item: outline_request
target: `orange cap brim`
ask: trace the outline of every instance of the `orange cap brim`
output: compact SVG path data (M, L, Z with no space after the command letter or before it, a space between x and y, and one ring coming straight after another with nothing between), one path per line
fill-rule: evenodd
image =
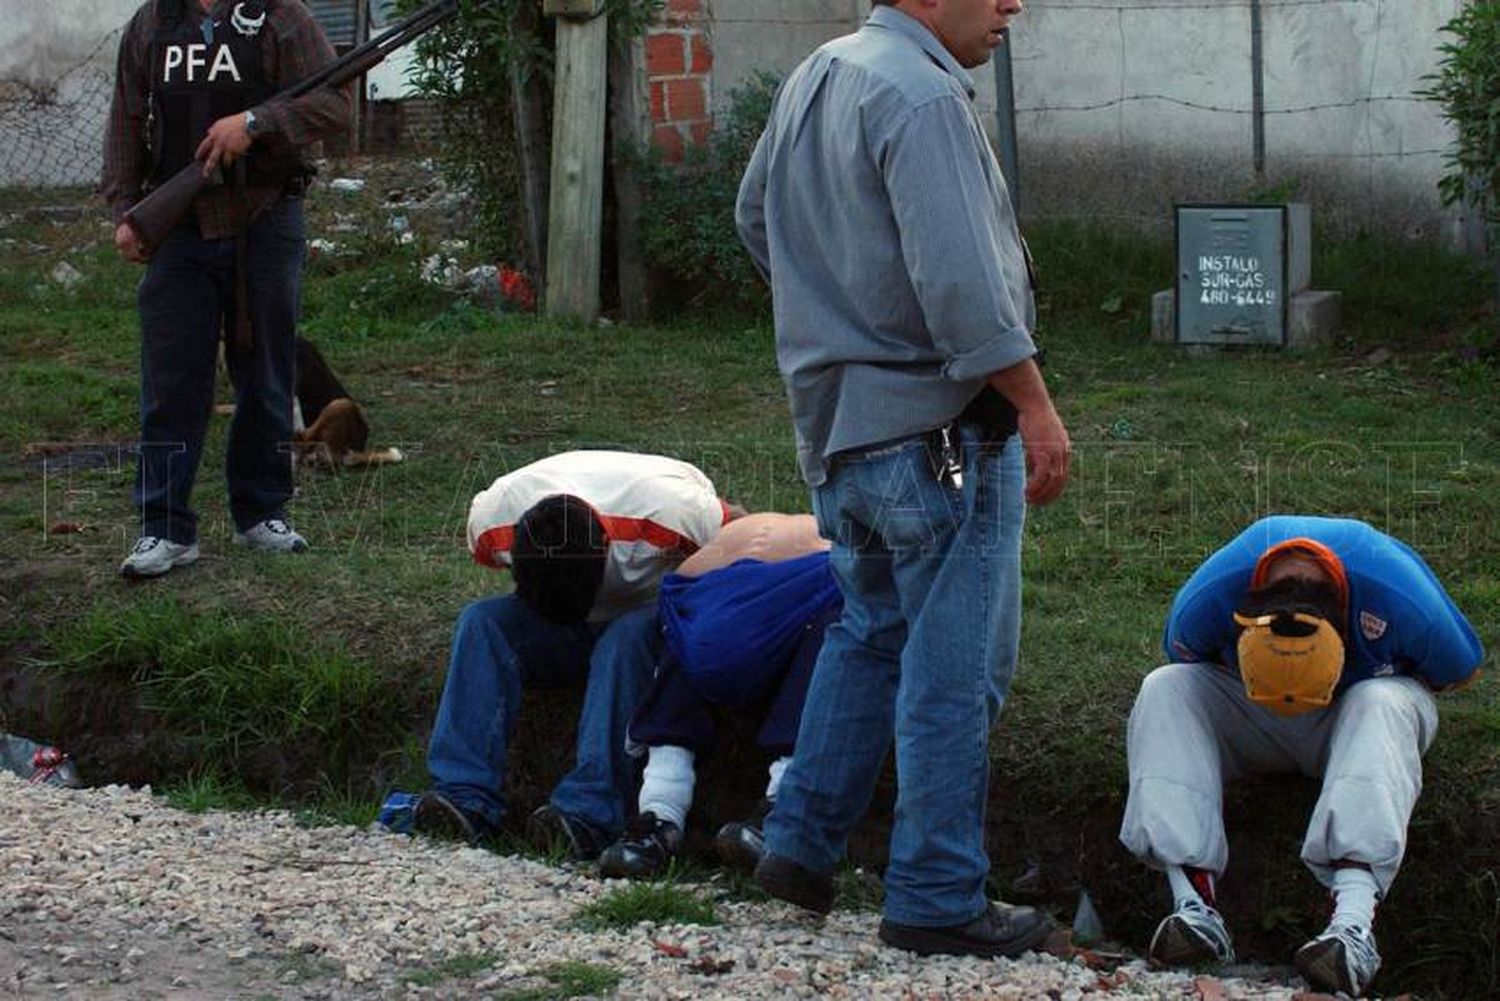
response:
M1313 560L1334 581L1338 594L1341 609L1347 619L1349 601L1349 588L1346 570L1340 558L1326 545L1310 538L1296 537L1273 545L1261 555L1252 574L1251 589L1258 589L1263 586L1271 564L1279 557L1289 553L1295 553Z

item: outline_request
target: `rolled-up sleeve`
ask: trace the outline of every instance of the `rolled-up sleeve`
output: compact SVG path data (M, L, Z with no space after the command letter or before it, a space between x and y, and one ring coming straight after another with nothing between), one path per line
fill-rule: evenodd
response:
M912 108L896 125L885 144L881 166L900 237L903 257L930 336L946 360L943 375L952 380L983 378L1035 355L1026 303L1031 291L1025 283L1024 256L1011 220L990 210L997 204L995 180L986 174L986 158L992 157L964 99L945 95Z

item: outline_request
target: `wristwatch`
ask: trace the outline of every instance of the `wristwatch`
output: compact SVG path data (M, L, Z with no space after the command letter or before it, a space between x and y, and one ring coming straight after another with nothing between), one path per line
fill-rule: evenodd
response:
M245 119L245 128L246 134L252 138L256 136L258 132L258 121L252 109L244 111Z

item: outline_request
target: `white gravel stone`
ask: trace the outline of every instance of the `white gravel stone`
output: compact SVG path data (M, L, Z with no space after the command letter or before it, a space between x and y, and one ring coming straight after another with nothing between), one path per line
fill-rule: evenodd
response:
M643 924L624 932L582 932L572 921L585 906L621 884L519 858L352 828L303 829L288 813L185 814L143 791L121 787L75 790L34 786L0 772L0 794L12 808L0 841L0 967L11 990L120 1001L141 997L458 998L547 986L546 973L559 962L578 961L608 968L620 977L614 996L633 999L735 999L761 997L1082 998L1111 993L1138 998L1197 998L1199 974L1151 971L1141 962L1128 963L1107 985L1098 971L1049 956L1032 954L1015 961L917 957L877 945L872 913L839 911L818 923L779 903L716 902L719 927ZM1217 979L1226 1001L1289 1001L1296 987L1272 981ZM477 956L490 959L464 974L448 962Z

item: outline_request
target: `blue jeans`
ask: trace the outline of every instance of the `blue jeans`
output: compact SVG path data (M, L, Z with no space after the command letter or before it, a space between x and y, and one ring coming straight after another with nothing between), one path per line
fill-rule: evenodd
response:
M1008 692L1018 658L1020 610L1020 540L1024 514L1024 468L1019 438L981 446L977 432L964 427L965 462L962 490L934 479L923 437L837 455L826 482L814 490L813 503L821 534L833 541L832 565L844 596L843 617L828 629L807 697L793 759L765 827L768 851L819 872L831 871L844 854L850 831L868 808L882 764L894 736L899 788L885 881L885 915L894 922L931 928L973 920L988 907L984 890L989 864L984 848L989 736Z
M631 611L608 623L559 626L541 617L512 594L473 602L462 611L457 624L443 693L429 746L427 764L436 790L497 828L505 811L503 785L508 747L520 706L523 686L554 687L586 682L585 697L578 725L575 765L554 790L550 801L558 810L587 821L610 835L622 831L628 804L633 804L638 780L636 764L625 752L626 726L650 680L662 640L654 606Z
M204 240L192 222L175 227L153 255L137 294L141 323L141 434L133 499L141 515L141 533L186 544L197 541L197 520L190 499L212 411L220 332L233 329L235 313L235 239ZM235 390L236 410L230 427L226 463L230 513L237 529L244 530L267 518L283 517L293 489L291 442L295 360L295 338L305 246L302 198L285 196L256 218L248 230L247 287L255 342L248 353L226 348L226 365Z

